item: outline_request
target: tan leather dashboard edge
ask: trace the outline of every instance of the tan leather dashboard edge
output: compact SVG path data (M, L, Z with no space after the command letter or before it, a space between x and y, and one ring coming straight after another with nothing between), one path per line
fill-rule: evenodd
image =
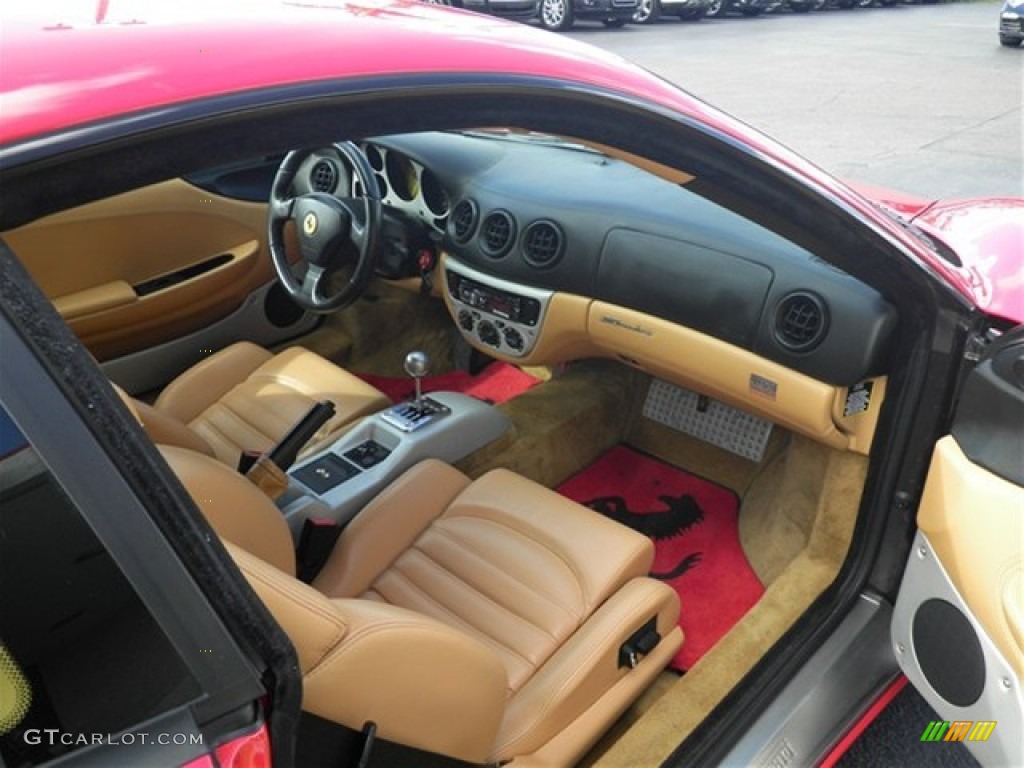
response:
M836 448L848 448L848 439L837 428L831 416L837 388L803 375L707 335L654 317L596 300L591 306L588 322L590 337L597 347L662 379L702 392L723 402L767 419Z

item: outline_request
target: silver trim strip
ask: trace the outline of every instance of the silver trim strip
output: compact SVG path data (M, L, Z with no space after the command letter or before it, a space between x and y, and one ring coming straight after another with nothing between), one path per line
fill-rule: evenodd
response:
M897 665L887 642L891 613L889 604L872 595L862 594L842 623L781 692L776 699L736 744L723 762L724 765L765 766L773 767L813 765L830 749L841 735L840 730L849 718L860 712L886 683L897 675Z

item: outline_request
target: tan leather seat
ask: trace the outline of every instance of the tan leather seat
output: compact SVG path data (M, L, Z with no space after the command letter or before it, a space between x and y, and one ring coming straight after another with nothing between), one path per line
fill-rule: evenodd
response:
M359 418L387 407L391 403L383 393L318 355L300 347L294 347L275 355L249 342L240 342L223 349L184 372L164 389L152 407L137 401L136 406L139 418L154 442L181 446L213 456L234 468L242 450L264 451L271 447L319 400L331 400L336 408L335 416L319 431L309 445L315 445Z
M428 460L410 469L367 506L344 531L332 555L312 587L295 580L291 537L280 513L253 485L206 457L176 448L160 449L221 536L247 578L296 645L304 680L304 710L357 729L372 719L385 739L475 762L515 761L515 765L570 765L577 760L668 663L681 644L678 595L668 586L646 577L654 554L649 539L509 471L495 470L474 481L442 462ZM663 640L632 669L620 665L621 645L652 618Z

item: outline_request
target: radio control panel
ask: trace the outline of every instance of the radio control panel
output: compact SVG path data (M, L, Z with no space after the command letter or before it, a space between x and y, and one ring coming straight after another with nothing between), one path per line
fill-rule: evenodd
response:
M445 261L445 291L460 331L471 342L505 356L513 358L527 356L535 345L552 292L516 284L483 274L449 257Z

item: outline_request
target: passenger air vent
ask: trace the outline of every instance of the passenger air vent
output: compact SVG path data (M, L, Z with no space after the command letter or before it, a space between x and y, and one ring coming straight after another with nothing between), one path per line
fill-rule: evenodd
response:
M516 230L515 221L507 211L498 210L490 213L485 217L481 225L479 240L481 250L486 254L494 258L500 257L506 254L515 240Z
M544 268L553 266L562 256L564 245L564 238L561 230L554 222L547 220L540 220L532 223L526 228L523 239L522 250L524 260L533 267Z
M828 330L828 314L826 305L820 298L813 294L805 292L796 292L788 295L781 301L776 310L774 332L776 340L786 349L793 352L809 352L820 344Z
M477 224L478 212L476 204L471 199L464 199L455 206L450 217L448 228L452 240L459 244L464 244L468 242L474 233Z
M338 181L337 171L333 163L327 160L320 160L312 168L310 174L310 185L313 190L317 192L334 192Z

